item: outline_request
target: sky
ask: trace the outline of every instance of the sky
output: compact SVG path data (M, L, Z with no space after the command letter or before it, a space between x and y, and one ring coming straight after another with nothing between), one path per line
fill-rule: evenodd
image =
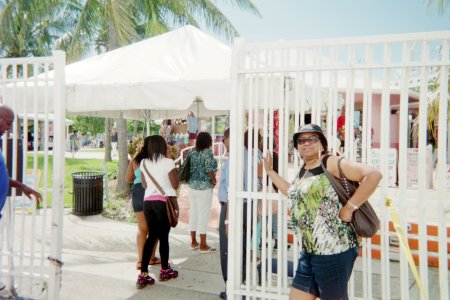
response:
M450 30L450 11L442 16L437 13L437 9L429 10L426 4L427 0L295 0L252 0L260 12L261 18L242 11L238 7L222 4L229 1L218 0L217 4L223 13L227 16L243 38L248 42L266 42L284 40L298 40L358 36L377 35Z

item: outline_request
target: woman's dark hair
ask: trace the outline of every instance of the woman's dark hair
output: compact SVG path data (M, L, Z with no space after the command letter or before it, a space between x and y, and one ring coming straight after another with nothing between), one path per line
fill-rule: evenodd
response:
M324 155L328 154L328 143L326 137L322 135L318 135L318 136L323 148L323 152L322 150L321 154Z
M150 140L150 136L149 136L144 139L144 141L143 146L138 154L135 156L134 161L139 165L142 160L148 157L147 152L148 152L148 148Z
M171 126L171 119L167 119L166 121L166 125L169 126Z
M196 145L195 147L197 151L201 151L208 148L212 146L212 138L210 134L206 132L200 132L197 137L196 141Z
M165 140L162 136L158 135L154 135L149 137L149 143L147 149L147 156L144 158L147 158L151 160L156 162L161 156L166 157L167 155L167 144Z
M255 130L254 129L251 143L251 148L253 148L254 139L254 135L257 134L258 146L257 144L258 149L262 152L262 139L263 139L261 134ZM246 149L249 149L248 141L249 131L247 130L244 134L244 145Z
M230 128L228 128L224 131L223 138L224 139L229 138L230 132Z

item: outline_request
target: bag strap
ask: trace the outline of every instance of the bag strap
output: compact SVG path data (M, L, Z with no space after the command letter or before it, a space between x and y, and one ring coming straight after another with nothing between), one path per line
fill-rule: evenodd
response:
M164 190L162 188L150 173L147 168L146 166L145 159L143 163L144 169L145 171L155 186L163 196L166 196L166 194Z
M341 179L346 180L347 180L347 179L342 170L341 165L341 161L345 158L343 157L342 157L338 159L338 164L337 162L339 172Z
M324 165L323 158L321 161L321 166L325 174L329 180L331 184L335 190L337 194L339 199L343 205L345 205L349 198L344 188L337 178L332 175ZM339 167L339 163L342 158L338 161L338 165Z

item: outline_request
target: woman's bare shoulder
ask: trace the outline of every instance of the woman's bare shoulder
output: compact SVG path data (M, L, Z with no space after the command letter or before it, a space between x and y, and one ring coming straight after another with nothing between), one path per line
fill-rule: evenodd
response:
M329 172L333 175L338 178L340 178L338 168L338 161L343 157L339 157L334 155L329 155L326 163L326 167Z

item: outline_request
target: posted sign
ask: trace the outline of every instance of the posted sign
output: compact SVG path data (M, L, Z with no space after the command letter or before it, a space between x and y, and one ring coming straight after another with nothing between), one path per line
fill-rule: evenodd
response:
M397 187L397 150L394 148L389 148L387 152L387 176L383 176L387 179L388 187ZM369 165L370 165L381 172L381 165L383 161L381 159L381 149L372 149L369 153Z
M407 148L407 187L412 188L417 188L418 184L419 175L418 160L418 148ZM432 183L432 166L431 162L432 156L432 151L431 147L427 146L426 151L426 187L431 189Z

